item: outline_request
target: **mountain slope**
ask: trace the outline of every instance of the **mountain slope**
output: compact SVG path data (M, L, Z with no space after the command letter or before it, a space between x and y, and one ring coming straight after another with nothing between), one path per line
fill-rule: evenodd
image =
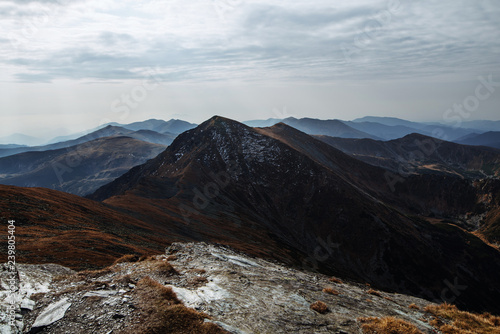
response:
M325 135L344 138L366 138L379 139L377 136L355 129L341 121L337 120L324 120L308 118L297 119L292 117L284 119L271 119L260 121L258 120L243 122L250 126L256 126L263 127L272 126L280 122L288 125L308 134L315 135Z
M159 120L155 119L151 119L146 121L131 123L132 124L118 125L124 128L135 131L144 130L149 130L161 133L179 134L186 131L196 127L196 125L188 122L176 119L172 119L168 121Z
M372 167L348 156L311 137L292 129L286 130L292 134L277 138L265 129L254 129L221 117L214 117L194 129L181 134L163 153L98 190L90 197L135 215L151 225L167 229L170 237L223 243L252 254L276 259L304 267L368 282L385 289L416 294L432 299L439 298L448 281L453 279L469 287L455 301L470 308L497 310L500 291L496 283L500 278L500 253L484 243L478 238L452 225L440 223L434 224L400 213L371 195L360 185L365 176L361 173L357 182L351 177L366 168L374 168L368 174L380 175L383 179L372 181L380 184L384 182L382 169ZM311 141L301 147L292 136L307 136Z
M491 131L485 133L472 135L465 138L456 140L455 142L461 144L467 145L486 146L495 148L500 149L500 131Z
M359 118L352 121L354 123L358 123L362 124L368 122L376 123L383 125L394 127L404 127L417 129L411 133L417 133L429 136L438 137L447 140L454 140L475 132L484 132L476 128L460 127L454 127L452 123L450 125L439 123L424 123L414 122L392 117L384 117L366 116L368 117ZM368 133L372 133L365 127L363 127ZM397 138L410 133L406 133L396 138ZM396 139L394 138L387 138L390 139Z
M85 195L93 192L101 186L112 181L126 172L131 168L155 157L164 150L167 146L148 143L127 137L107 137L94 140L78 145L62 149L38 152L28 152L6 157L0 158L0 183L25 187L43 187L67 192L79 195Z
M395 172L411 174L416 173L441 173L466 177L500 176L500 151L484 147L474 147L461 145L417 134L412 134L401 138L385 142L366 139L353 139L335 138L324 136L318 136L317 138L334 147L367 163L385 168Z
M390 140L400 138L406 135L413 133L418 133L430 135L430 134L416 128L406 126L402 125L387 125L379 123L373 122L363 122L347 121L343 121L346 125L350 126L355 129L365 132L380 138L384 140Z
M36 152L54 150L60 149L82 144L96 139L113 136L125 136L133 138L155 144L164 145L168 145L172 142L176 135L172 134L162 134L152 131L143 130L139 131L135 131L115 126L110 125L79 138L71 140L42 146L30 147L23 147L7 149L0 149L0 157L3 157L26 152Z
M152 229L142 222L134 218L115 211L99 203L70 194L42 188L24 188L0 185L0 218L2 226L6 226L8 220L15 220L16 252L16 261L20 263L57 263L76 269L96 268L111 264L118 257L125 254L136 253L140 254L161 251L167 241L165 237L160 237L159 229ZM7 228L0 230L2 263L7 262Z

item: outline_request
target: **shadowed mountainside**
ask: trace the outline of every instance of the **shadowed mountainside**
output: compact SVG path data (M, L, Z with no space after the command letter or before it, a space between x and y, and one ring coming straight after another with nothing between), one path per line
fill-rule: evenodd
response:
M500 149L500 131L491 131L485 133L479 134L475 134L456 140L457 143L467 145L475 145L486 146L495 148Z
M454 175L469 178L478 178L490 176L500 176L500 150L486 147L476 147L457 144L418 134L411 134L402 138L389 141L379 141L368 139L354 139L336 138L325 136L316 136L317 138L351 156L375 166L383 167L397 173L408 174L436 173Z
M285 125L277 125L285 130L286 136L273 129L253 129L239 123L220 117L214 117L196 128L182 134L160 155L98 190L90 197L137 216L150 224L168 229L171 236L220 242L252 254L278 259L291 264L306 266L347 277L370 282L382 288L434 298L440 295L451 279L468 286L455 302L469 308L497 310L500 293L496 283L500 278L500 254L497 250L483 243L479 238L452 225L441 223L434 224L402 213L385 204L380 198L403 197L402 201L412 202L409 197L417 184L410 180L402 186L401 194L390 194L384 190L384 170L356 160L315 139ZM453 182L461 182L458 177L439 179L454 188ZM423 188L435 187L435 179L428 178ZM453 202L453 193L443 189L450 198Z
M168 239L167 235L130 216L120 213L94 201L57 191L41 188L24 188L0 185L0 220L5 227L8 220L15 220L16 254L16 261L20 263L56 263L77 269L99 268L110 264L120 255L133 253L142 254L162 252ZM7 229L0 231L2 262L7 262Z

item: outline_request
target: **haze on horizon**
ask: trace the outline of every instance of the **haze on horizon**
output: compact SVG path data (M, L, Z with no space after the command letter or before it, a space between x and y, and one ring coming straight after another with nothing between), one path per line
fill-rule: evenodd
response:
M178 0L119 1L115 0L5 0L0 2L0 59L2 66L0 77L0 138L16 132L47 138L92 128L108 122L130 123L151 118L167 119L176 118L199 123L216 114L238 120L296 117L334 118L348 120L369 115L397 117L417 121L449 121L455 115L464 120L500 120L500 2L492 0L464 1L357 0L349 2L317 0L287 2L280 0L222 0L185 2ZM461 112L453 106L477 100L477 104ZM490 80L495 84L479 89L481 99L476 97L481 80Z

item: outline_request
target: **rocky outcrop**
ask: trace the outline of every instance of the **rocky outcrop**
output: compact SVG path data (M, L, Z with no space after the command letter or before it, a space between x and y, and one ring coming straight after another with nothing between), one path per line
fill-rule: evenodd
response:
M221 333L360 333L359 317L377 317L394 316L413 324L425 333L432 333L433 327L428 323L430 315L421 310L431 302L410 296L371 290L367 285L331 280L328 276L292 269L279 264L248 256L223 246L203 243L174 243L166 250L166 254L141 259L137 262L122 262L98 271L86 271L75 273L61 267L51 265L19 266L21 290L28 292L28 285L33 288L27 294L36 304L33 310L25 310L15 332L2 329L2 333L37 332L36 326L43 326L43 333L131 333L130 329L139 324L147 324L150 314L145 311L145 306L141 301L144 291L140 287L146 276L167 288L171 288L180 302L206 317L205 322L217 325ZM322 314L310 308L317 300L327 305L327 312Z

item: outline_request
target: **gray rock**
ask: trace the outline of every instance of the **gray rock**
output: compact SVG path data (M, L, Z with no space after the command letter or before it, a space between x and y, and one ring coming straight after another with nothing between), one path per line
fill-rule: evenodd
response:
M114 295L118 293L115 291L104 290L101 290L97 291L91 291L84 294L83 297L102 297L104 298Z
M71 305L67 298L64 298L59 301L51 304L40 314L38 316L32 326L34 328L47 326L63 318L66 312Z
M35 302L30 299L26 298L25 298L21 301L20 308L22 309L26 309L30 311L32 311L34 308L36 304Z

